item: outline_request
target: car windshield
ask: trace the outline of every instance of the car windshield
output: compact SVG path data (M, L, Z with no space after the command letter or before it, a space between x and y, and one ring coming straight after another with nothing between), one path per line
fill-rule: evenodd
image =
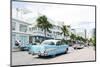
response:
M55 43L51 41L45 41L40 44L44 45L55 45Z
M64 45L66 43L62 41L59 41L55 44L58 45Z

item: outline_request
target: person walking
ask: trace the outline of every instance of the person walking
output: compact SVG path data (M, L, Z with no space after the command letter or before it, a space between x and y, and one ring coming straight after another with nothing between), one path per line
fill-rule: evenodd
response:
M16 40L15 43L16 46L20 47L21 45L21 41L20 40Z
M15 41L15 46L19 46L18 40Z

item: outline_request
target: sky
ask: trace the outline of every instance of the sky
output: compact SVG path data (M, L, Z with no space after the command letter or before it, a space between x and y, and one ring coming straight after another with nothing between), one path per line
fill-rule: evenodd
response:
M12 17L14 18L18 18L28 21L28 23L34 23L36 19L39 15L46 15L49 19L51 22L52 23L57 25L61 25L63 23L66 25L70 25L71 27L72 28L77 30L78 31L86 29L87 30L87 34L90 36L92 32L92 29L95 28L95 8L93 7L87 6L83 6L69 5L53 4L36 3L22 2L13 2L12 5ZM16 7L17 8L21 9L20 10L17 15ZM29 12L25 14L22 12L20 11L24 11L22 10Z

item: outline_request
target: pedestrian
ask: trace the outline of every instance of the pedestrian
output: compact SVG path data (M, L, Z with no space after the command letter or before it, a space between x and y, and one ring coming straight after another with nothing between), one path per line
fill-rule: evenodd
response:
M20 40L16 40L15 43L16 46L20 47L21 45L21 41Z
M15 41L15 46L19 46L18 40Z

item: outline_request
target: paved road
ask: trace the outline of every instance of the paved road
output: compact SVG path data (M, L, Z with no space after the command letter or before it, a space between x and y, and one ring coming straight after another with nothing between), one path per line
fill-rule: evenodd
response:
M29 64L27 65L32 64L38 64L53 63L65 62L69 62L84 61L94 61L95 59L95 52L93 48L94 47L86 47L82 49L78 50L74 50L74 49L70 47L69 50L68 54L62 54L57 56L53 58L47 57L43 58L39 58L37 55L31 56L33 55L29 55L27 51L13 52L12 53L12 65L26 65Z

